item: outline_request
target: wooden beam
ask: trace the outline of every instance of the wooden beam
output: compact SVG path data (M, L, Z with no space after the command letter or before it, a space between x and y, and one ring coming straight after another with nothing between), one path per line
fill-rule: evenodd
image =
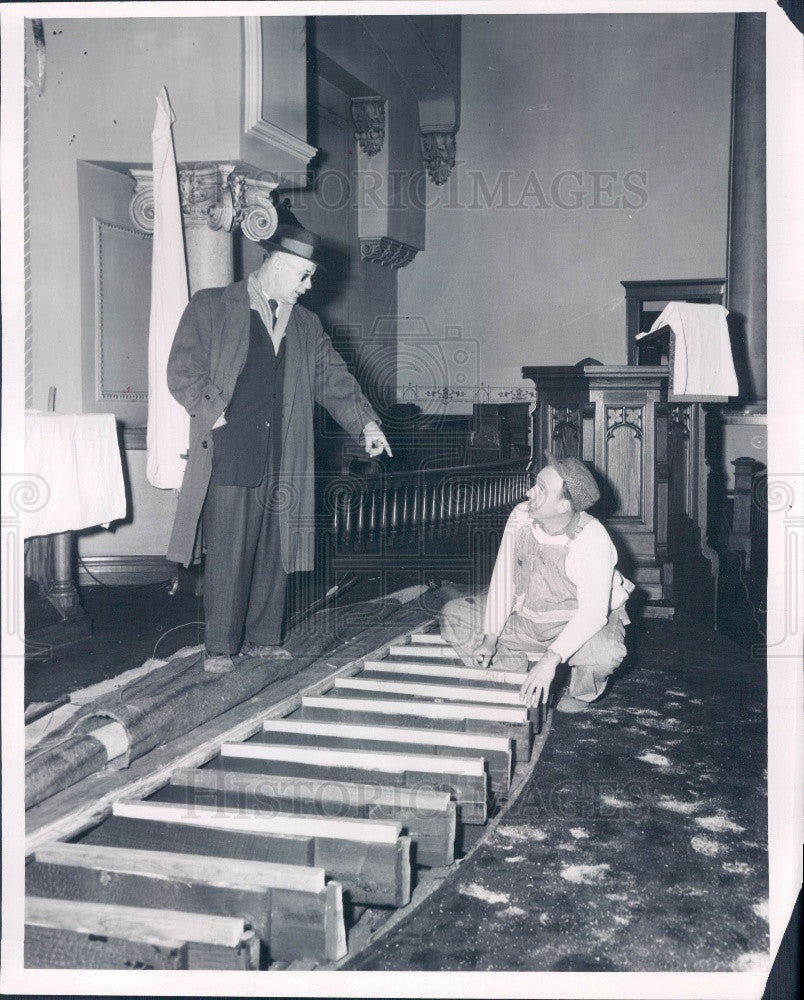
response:
M447 645L446 640L442 637L440 633L412 633L410 636L410 645Z
M220 751L223 758L236 757L273 762L283 761L334 767L353 768L402 774L407 771L449 773L465 776L483 777L485 770L483 758L479 756L459 758L361 750L331 749L318 746L275 745L258 742L223 744Z
M291 778L245 772L199 769L176 772L169 784L154 795L155 800L185 803L190 809L196 804L212 804L221 809L236 807L249 810L267 810L333 816L362 816L367 818L395 820L401 823L414 842L416 863L428 866L448 866L454 859L454 844L456 832L456 808L448 792L333 781L329 779Z
M372 660L364 661L363 670L358 676L380 672L390 674L411 675L442 678L479 682L478 686L499 684L509 686L519 689L525 680L525 672L478 669L447 664L419 662L408 660Z
M529 760L532 741L532 728L527 710L506 707L419 702L378 698L336 697L331 694L326 696L306 696L302 699L301 714L302 719L361 725L426 728L441 731L484 734L511 739L515 749L515 762Z
M494 793L505 794L510 786L512 756L510 739L476 734L468 735L463 733L412 728L366 726L320 722L297 718L264 721L262 735L253 739L273 743L314 744L320 747L341 747L345 749L396 750L407 753L442 756L482 756L486 762Z
M166 745L159 747L121 771L105 771L94 775L26 812L26 856L48 841L72 837L95 826L106 817L112 803L126 797L145 796L165 785L175 767L198 767L217 754L221 742L246 739L259 731L264 718L284 716L300 707L304 694L317 694L330 688L332 676L351 674L360 671L364 657L359 656L334 670L330 663L339 661L337 656L323 658L296 675L269 687L240 705ZM366 656L380 658L386 654L390 643L386 641L372 649ZM410 632L400 623L400 631L392 632L391 644L405 641Z
M392 644L388 650L388 656L409 659L414 656L421 659L438 661L443 660L454 660L462 662L452 646L437 644L420 644L414 649L412 644Z
M235 810L223 815L216 809L196 806L191 813L175 804L137 801L116 802L111 815L125 818L153 820L191 826L225 830L235 833L260 834L317 838L339 839L362 843L393 844L401 833L401 824L391 821L374 821L345 818L322 819L317 817L247 813Z
M26 868L26 893L33 896L129 905L242 918L250 924L264 943L272 960L311 958L321 961L343 957L328 950L345 935L339 883L324 886L324 870L217 858L116 847L58 843L39 848ZM276 924L277 918L293 927L294 933ZM341 918L341 929L332 929L329 922Z
M383 698L375 699L330 695L326 697L307 696L302 699L302 708L327 703L333 706L370 711L378 714L403 715L432 719L476 720L506 723L516 725L525 725L528 721L527 710L523 704L515 707L481 704L456 704Z
M329 876L340 882L353 901L361 904L402 906L410 899L410 838L402 835L391 841L353 841L342 837L306 836L287 833L247 832L242 828L261 818L256 816L240 817L253 822L237 824L237 811L233 810L235 822L227 827L221 820L209 822L203 816L189 817L186 807L163 803L151 803L155 818L149 819L115 815L83 835L81 842L229 858L266 861L323 868ZM191 822L173 822L169 810L183 812ZM357 820L328 820L330 830L336 822L356 824ZM372 820L370 824L377 826L382 822Z
M133 942L139 945L151 945L168 952L186 948L186 968L205 969L215 968L256 969L259 964L259 941L240 918L131 906L122 906L72 900L46 899L31 896L25 900L25 927L43 928L66 933L66 940L77 935L110 939L116 942Z
M487 817L488 783L483 758L422 758L414 755L376 754L293 746L277 747L259 743L225 745L219 759L211 763L223 770L238 770L288 778L302 777L317 778L335 783L358 782L387 786L447 790L456 804L458 820L464 823L483 824ZM381 759L387 757L390 762L386 767Z
M365 678L361 676L354 678L337 678L333 686L338 693L345 691L377 692L381 694L433 700L441 699L459 702L474 702L484 704L509 705L525 708L517 689L502 689L439 684L422 683Z
M215 857L65 842L56 842L39 847L32 856L35 862L101 869L121 874L139 874L158 879L186 878L203 880L208 885L224 888L280 888L306 893L322 893L325 888L325 872L322 868L304 867L258 861L227 859Z

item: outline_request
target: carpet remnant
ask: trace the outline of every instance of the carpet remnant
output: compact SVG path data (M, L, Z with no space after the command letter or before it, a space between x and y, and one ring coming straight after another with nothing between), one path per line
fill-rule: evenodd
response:
M580 715L553 715L551 731L533 772L493 833L416 909L347 964L346 969L404 971L408 969L530 971L728 972L768 965L767 878L766 719L746 708L765 704L765 672L762 664L731 642L702 627L678 621L650 621L631 639L632 663L616 680L602 702ZM677 718L677 744L656 746L656 723ZM473 885L505 898L490 911L488 902L461 888ZM670 716L665 705L669 694L684 704ZM598 742L579 745L579 739L595 734ZM572 831L587 830L589 837L574 837Z

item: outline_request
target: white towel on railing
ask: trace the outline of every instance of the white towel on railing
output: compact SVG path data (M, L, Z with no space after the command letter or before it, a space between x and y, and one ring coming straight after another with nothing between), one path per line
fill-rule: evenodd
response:
M669 326L675 335L672 380L673 395L703 396L737 396L738 388L726 318L728 314L723 305L681 302L674 301L667 305L648 332L638 334L636 339L640 339L664 326Z

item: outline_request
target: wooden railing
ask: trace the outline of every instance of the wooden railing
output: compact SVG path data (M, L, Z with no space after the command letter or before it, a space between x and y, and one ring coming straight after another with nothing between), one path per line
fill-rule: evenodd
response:
M324 497L325 516L337 550L344 551L370 548L381 538L386 545L402 544L413 535L423 534L436 538L456 533L465 522L501 511L524 499L528 488L528 475L525 462L521 459L479 466L424 469L379 475L375 477L339 476L326 485Z

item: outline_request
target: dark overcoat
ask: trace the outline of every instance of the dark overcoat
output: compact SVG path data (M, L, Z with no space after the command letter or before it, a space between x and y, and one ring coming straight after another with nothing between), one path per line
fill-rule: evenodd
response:
M213 426L228 406L247 356L250 324L250 304L246 280L226 286L201 290L192 297L180 321L168 359L167 378L169 390L190 415L189 452L166 558L189 566L193 558L199 522L212 471ZM295 304L286 328L285 369L283 388L282 447L276 508L279 517L282 560L286 572L312 570L314 554L314 400L327 408L337 422L357 440L368 421L380 421L313 313Z

